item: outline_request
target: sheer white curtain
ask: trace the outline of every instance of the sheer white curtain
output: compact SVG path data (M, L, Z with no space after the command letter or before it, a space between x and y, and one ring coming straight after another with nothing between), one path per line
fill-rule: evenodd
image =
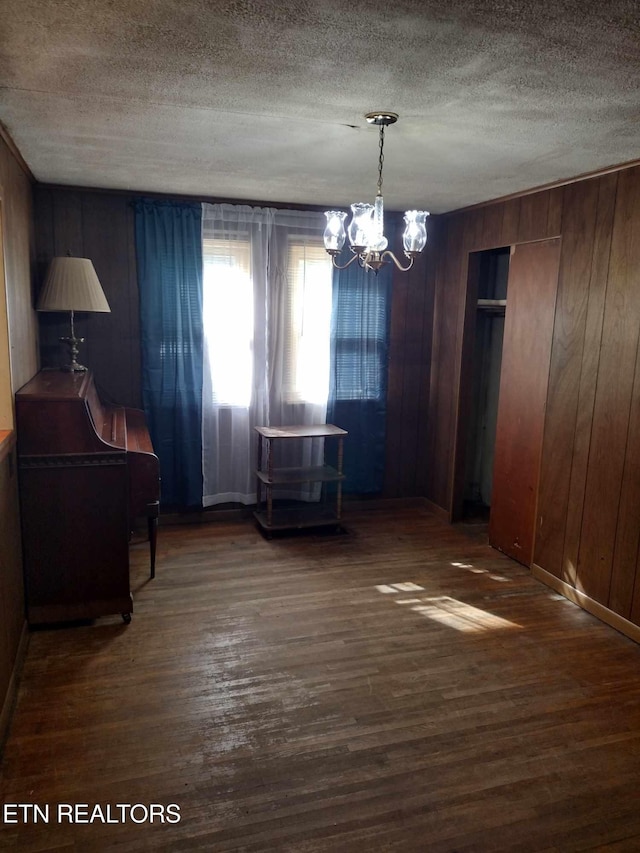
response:
M225 204L203 204L203 288L204 334L203 437L204 507L227 502L252 503L256 500L255 474L257 438L253 428L257 425L307 424L325 422L328 391L331 294L331 265L322 247L323 219L322 214ZM277 465L321 464L322 441L316 440L297 443L281 443ZM280 495L312 500L319 495L316 487Z

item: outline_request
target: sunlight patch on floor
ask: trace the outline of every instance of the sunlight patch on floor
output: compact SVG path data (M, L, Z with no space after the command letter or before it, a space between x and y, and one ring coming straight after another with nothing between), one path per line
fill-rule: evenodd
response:
M499 617L489 612L448 596L429 597L423 596L394 598L395 604L408 608L412 611L439 623L463 632L470 633L517 628L522 628L519 624ZM401 592L425 591L423 587L411 582L377 585L376 590L383 594L397 594ZM495 580L507 580L496 576Z
M425 598L417 602L411 601L411 610L420 614L425 617L463 632L474 633L500 629L521 628L518 624L497 616L491 613L447 596L432 598Z
M376 590L384 594L394 594L400 592L420 591L424 591L424 587L418 585L412 582L404 582L402 583L384 585L376 585Z
M500 575L493 573L486 569L476 567L472 564L460 562L452 562L451 565L457 568L462 568L476 574L487 574L492 579L501 582L510 582L510 579Z

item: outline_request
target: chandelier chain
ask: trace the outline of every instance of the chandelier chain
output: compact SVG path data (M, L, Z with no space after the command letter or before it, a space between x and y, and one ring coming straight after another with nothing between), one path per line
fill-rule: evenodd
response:
M383 150L384 146L384 133L385 127L381 123L379 134L379 159L378 172L377 195L382 195L382 187L383 179L382 174L383 170L384 156Z

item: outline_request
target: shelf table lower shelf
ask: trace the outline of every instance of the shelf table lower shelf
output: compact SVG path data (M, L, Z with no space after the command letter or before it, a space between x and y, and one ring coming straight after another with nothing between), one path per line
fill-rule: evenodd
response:
M335 511L326 505L297 508L288 507L284 508L274 508L272 512L271 523L269 523L266 511L262 510L254 512L254 516L261 528L267 532L288 530L339 526L340 520Z

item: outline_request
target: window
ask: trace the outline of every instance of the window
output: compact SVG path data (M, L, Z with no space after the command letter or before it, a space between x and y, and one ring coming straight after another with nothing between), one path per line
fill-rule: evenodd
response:
M250 406L253 375L253 329L254 325L253 296L251 273L251 247L248 238L231 240L203 239L203 312L206 356L210 373L214 405L244 408Z
M384 394L386 374L388 307L387 288L382 273L368 281L365 288L361 281L359 277L347 280L341 285L336 322L335 362L336 380L336 400L379 400Z
M253 381L253 364L254 312L251 267L251 244L249 239L222 240L205 238L203 242L203 307L206 348L214 406L247 408L250 404ZM284 317L283 375L284 381L283 396L287 403L309 402L324 403L328 397L332 269L330 260L321 244L313 245L292 239L288 247Z
M331 309L332 266L322 246L323 218L319 213L226 204L203 204L202 232L204 333L205 337L202 413L203 505L256 502L256 426L298 423L323 423L326 419ZM291 448L291 466L321 464L321 442L308 442L301 448ZM301 491L292 487L292 498Z
M329 388L332 265L322 244L299 243L292 240L289 244L287 271L287 297L285 327L284 399L289 403L305 402L318 403L326 402Z

